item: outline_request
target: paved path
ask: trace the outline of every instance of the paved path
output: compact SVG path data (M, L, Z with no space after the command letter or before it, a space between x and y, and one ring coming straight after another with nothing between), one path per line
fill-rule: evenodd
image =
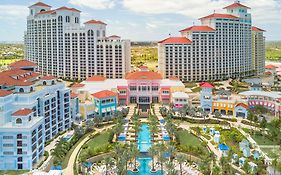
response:
M101 132L112 127L114 125L112 125L102 128L96 128L96 131L91 134L90 134L79 143L74 150L71 155L69 159L69 161L67 166L64 170L63 168L63 173L67 175L74 175L74 171L73 170L75 165L75 161L77 156L79 152L81 147L90 139L91 135L95 134L99 132Z
M127 117L126 115L126 120L130 120L131 118L134 114L135 106L137 105L133 104L130 104L129 107L129 111Z
M51 159L52 159L52 155L51 153L52 151L55 147L58 141L62 138L68 134L69 134L70 131L68 131L63 134L59 136L55 139L48 145L43 149L49 153L49 156L47 160L45 161L44 162L38 169L44 171L45 171L49 164Z

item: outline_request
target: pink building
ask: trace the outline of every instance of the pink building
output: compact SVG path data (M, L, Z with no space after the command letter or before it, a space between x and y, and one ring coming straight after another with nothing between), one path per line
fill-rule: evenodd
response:
M80 84L76 84L74 89L77 93L82 94L91 94L99 91L106 90L110 90L118 93L118 105L127 105L130 103L134 103L138 104L139 108L145 110L149 108L152 103L166 103L166 104L171 102L171 94L174 92L182 92L186 89L184 85L178 78L172 77L169 79L163 79L162 75L158 72L149 71L146 66L142 66L139 71L131 72L127 74L125 79L107 79L103 77L99 76L91 77L86 80Z

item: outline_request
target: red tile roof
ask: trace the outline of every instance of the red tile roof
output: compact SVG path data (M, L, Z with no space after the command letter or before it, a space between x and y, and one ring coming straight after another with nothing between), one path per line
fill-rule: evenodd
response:
M37 67L37 64L34 63L30 61L26 60L21 60L17 61L13 63L9 64L9 67L14 68L29 67Z
M190 44L192 41L185 37L170 37L168 38L167 38L163 40L158 42L158 43L165 44Z
M48 7L52 7L46 4L41 2L38 2L28 7L37 6Z
M107 25L107 24L101 21L97 20L90 20L84 23L85 24L96 24Z
M250 8L246 6L239 3L240 2L236 2L223 8L224 9L233 9L239 7L250 9Z
M37 14L37 15L46 14L55 14L57 12L54 10L49 10L47 11L42 11L38 13Z
M0 72L0 85L15 86L29 86L33 84L32 80L33 81L36 77L39 77L39 74L34 72L20 69L12 69L6 71Z
M57 78L53 76L43 76L42 78L41 76L41 80L52 80Z
M275 69L279 67L271 64L268 65L266 65L265 68L268 69Z
M272 72L268 71L267 71L263 74L268 75L272 75Z
M238 103L236 106L236 107L239 106L243 107L247 109L248 107L249 106L243 103Z
M224 18L231 19L238 19L239 17L233 15L227 14L221 14L215 13L201 18L199 18L199 20L211 18L221 18L226 19Z
M84 87L85 85L80 83L76 83L74 84L70 87L75 88Z
M117 96L117 93L107 90L102 90L104 91L101 91L91 94L93 97L101 99L99 98L105 98Z
M176 76L170 76L169 79L172 80L178 80L180 79Z
M252 31L259 32L264 32L266 31L262 29L254 26L252 26Z
M86 81L102 81L106 80L106 78L102 76L98 75L94 75L94 76L87 78Z
M76 12L82 12L74 8L69 8L64 6L62 7L61 7L55 10L64 10Z
M147 71L137 71L135 72L131 72L126 75L126 79L131 80L158 80L162 79L162 75L161 74L157 72Z
M75 98L78 97L78 94L72 92L70 95L71 98Z
M107 38L121 38L121 37L116 35L112 35Z
M21 109L13 113L12 116L24 116L28 115L34 111L31 109L24 108L22 109Z
M213 32L216 30L208 26L192 26L190 27L189 27L179 31L179 32L194 31L199 31L202 32L200 31L205 32Z
M0 90L0 97L4 97L9 95L13 93L10 91L4 90Z
M199 87L208 88L214 88L214 85L210 83L206 82L203 82L199 84L201 86Z

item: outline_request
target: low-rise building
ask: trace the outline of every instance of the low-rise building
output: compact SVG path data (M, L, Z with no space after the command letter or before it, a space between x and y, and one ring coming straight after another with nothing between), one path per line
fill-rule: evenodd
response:
M249 108L252 109L257 106L261 106L267 109L274 114L275 117L279 117L280 116L281 106L281 92L275 91L270 91L272 92L266 91L255 91L249 90L251 91L245 91L240 93L240 95L245 96L247 99Z
M87 79L79 84L74 84L72 87L73 92L77 93L81 102L80 107L80 112L85 118L89 118L88 113L94 114L94 111L99 111L97 105L98 104L92 104L95 98L93 97L95 93L102 93L106 90L116 93L116 105L127 105L132 103L136 103L142 111L147 111L152 103L163 103L167 104L172 102L172 94L176 92L185 92L185 86L178 78L172 77L169 79L163 79L160 73L158 72L149 71L146 66L142 66L139 71L131 72L127 74L125 79L108 79L104 77L100 76L94 76ZM86 105L94 108L92 112L88 110L85 112L86 107L84 106Z

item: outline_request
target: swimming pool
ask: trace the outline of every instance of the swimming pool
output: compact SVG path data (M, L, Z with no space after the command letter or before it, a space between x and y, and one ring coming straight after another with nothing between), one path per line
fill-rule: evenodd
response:
M141 128L140 132L138 134L138 139L137 137L138 143L137 141L138 146L138 150L139 149L141 153L147 153L152 144L151 140L152 140L148 124L142 124L140 128Z
M152 141L151 135L148 124L142 124L141 126L141 130L138 134L138 139L137 137L138 143L137 141L138 147L138 148L142 154L147 153L152 144L151 139ZM134 172L128 171L128 175L162 175L162 173L160 172L151 173L150 170L151 168L149 164L152 160L152 158L148 156L142 156L137 159L140 164L139 168L139 172Z

